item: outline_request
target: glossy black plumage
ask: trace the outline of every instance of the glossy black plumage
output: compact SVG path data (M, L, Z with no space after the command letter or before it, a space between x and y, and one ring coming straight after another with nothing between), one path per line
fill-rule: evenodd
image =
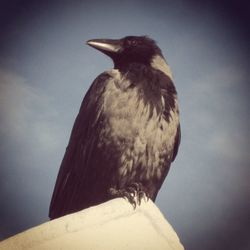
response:
M160 50L152 40L146 37L128 37L118 40L94 40L90 45L100 50L112 58L114 62L114 69L103 73L96 78L85 96L71 134L70 140L60 168L51 202L49 215L51 219L59 217L103 202L118 196L125 196L133 205L145 195L154 200L168 172L171 163L175 158L178 151L180 136L179 114L175 88L170 76L156 63L151 63L157 56L163 58ZM135 198L131 193L135 193Z

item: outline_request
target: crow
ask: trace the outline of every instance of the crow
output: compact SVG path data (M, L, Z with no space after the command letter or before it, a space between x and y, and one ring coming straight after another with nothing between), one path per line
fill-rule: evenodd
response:
M67 148L59 170L50 206L49 217L53 219L96 205L117 197L124 197L135 207L140 204L142 198L155 200L169 169L177 154L181 138L177 94L170 69L161 51L156 42L147 36L128 36L121 39L95 39L87 41L87 44L107 55L113 60L114 68L99 75L94 81L83 99L79 113L76 118Z

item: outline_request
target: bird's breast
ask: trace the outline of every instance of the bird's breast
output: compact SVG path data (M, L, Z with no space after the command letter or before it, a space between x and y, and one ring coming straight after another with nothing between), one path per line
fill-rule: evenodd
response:
M131 87L127 78L121 78L118 72L114 71L115 76L107 83L104 95L103 110L107 124L101 133L101 145L105 144L114 145L119 155L118 163L119 167L118 170L120 175L131 175L132 179L136 173L135 169L138 167L146 167L140 178L151 178L152 175L161 177L164 165L166 160L172 157L172 152L179 119L177 106L170 111L171 118L167 122L161 112L157 112L156 106L149 102L145 102L140 88L136 86ZM164 99L160 98L161 106L165 105Z

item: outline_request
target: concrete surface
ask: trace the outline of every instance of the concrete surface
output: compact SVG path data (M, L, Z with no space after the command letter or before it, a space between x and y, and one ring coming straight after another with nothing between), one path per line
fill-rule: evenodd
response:
M125 250L138 250L142 249L155 250L182 250L184 249L177 235L169 223L165 219L160 211L150 199L148 202L143 201L141 205L135 209L124 199L118 198L102 204L45 223L16 235L0 242L0 250L44 250L51 249L55 250L60 249L75 250L79 249L94 250L110 250L114 249Z

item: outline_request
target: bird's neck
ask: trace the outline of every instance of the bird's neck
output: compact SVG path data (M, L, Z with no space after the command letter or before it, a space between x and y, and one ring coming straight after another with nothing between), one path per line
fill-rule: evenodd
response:
M173 82L173 77L172 72L169 66L163 57L159 55L157 55L153 57L151 63L151 67L155 68L154 69L162 71L165 75L167 75Z
M146 67L150 67L150 64L148 64L137 62L131 62L131 63L119 65L118 67L115 66L114 68L119 70L122 74L125 74L129 72L132 72L140 70Z
M155 55L150 62L130 62L122 61L122 63L121 63L118 61L116 61L114 65L114 69L118 69L120 72L125 73L129 71L135 67L135 66L137 67L141 65L143 67L151 67L162 72L166 75L173 81L173 78L171 70L169 66L163 57L164 56L159 55Z

